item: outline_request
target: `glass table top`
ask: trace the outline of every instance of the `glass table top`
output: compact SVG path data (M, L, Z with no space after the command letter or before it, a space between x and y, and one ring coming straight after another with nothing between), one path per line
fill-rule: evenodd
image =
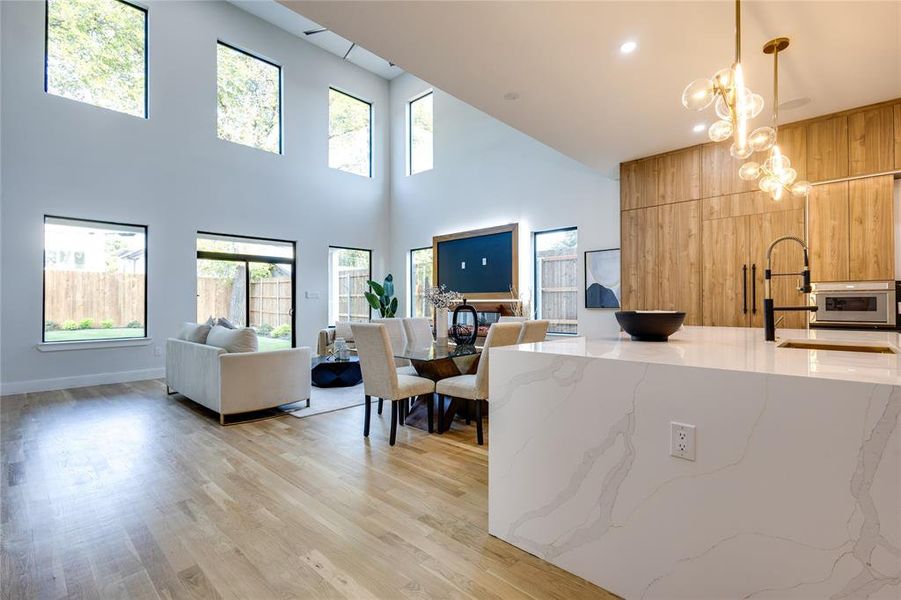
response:
M476 346L468 345L458 345L434 342L426 346L406 346L403 348L394 350L394 357L419 361L433 361L479 354L482 350Z

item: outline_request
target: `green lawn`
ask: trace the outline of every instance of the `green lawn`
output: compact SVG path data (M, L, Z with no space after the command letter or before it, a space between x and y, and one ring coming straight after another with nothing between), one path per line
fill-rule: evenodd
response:
M268 351L289 348L291 347L291 343L290 339L282 339L258 336L259 347L259 351Z
M45 342L52 342L81 341L111 339L144 337L144 330L141 328L111 328L107 329L95 329L67 330L45 331Z

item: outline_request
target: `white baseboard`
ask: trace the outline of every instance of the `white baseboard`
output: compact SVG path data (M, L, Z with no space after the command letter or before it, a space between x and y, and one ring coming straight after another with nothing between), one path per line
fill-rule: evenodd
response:
M160 378L165 376L165 369L161 367L149 369L103 373L46 379L6 382L0 383L0 395L7 395L57 390L106 384L120 383Z

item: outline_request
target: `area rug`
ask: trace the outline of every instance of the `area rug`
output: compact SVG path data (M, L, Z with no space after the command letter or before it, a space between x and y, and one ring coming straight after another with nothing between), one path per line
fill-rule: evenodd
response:
M279 409L297 418L303 418L362 405L365 401L363 385L362 383L352 387L319 388L314 386L311 393L310 405L308 408L305 401L282 406Z

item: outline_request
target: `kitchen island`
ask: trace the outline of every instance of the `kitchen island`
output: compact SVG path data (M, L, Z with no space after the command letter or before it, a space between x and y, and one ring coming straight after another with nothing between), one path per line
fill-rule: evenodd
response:
M633 342L625 334L590 340L578 338L492 350L490 369L489 533L626 598L899 598L901 588L901 355L787 348L764 342L762 329L685 327L664 343ZM898 346L898 333L779 330L780 339ZM672 422L696 427L696 460L671 457Z

